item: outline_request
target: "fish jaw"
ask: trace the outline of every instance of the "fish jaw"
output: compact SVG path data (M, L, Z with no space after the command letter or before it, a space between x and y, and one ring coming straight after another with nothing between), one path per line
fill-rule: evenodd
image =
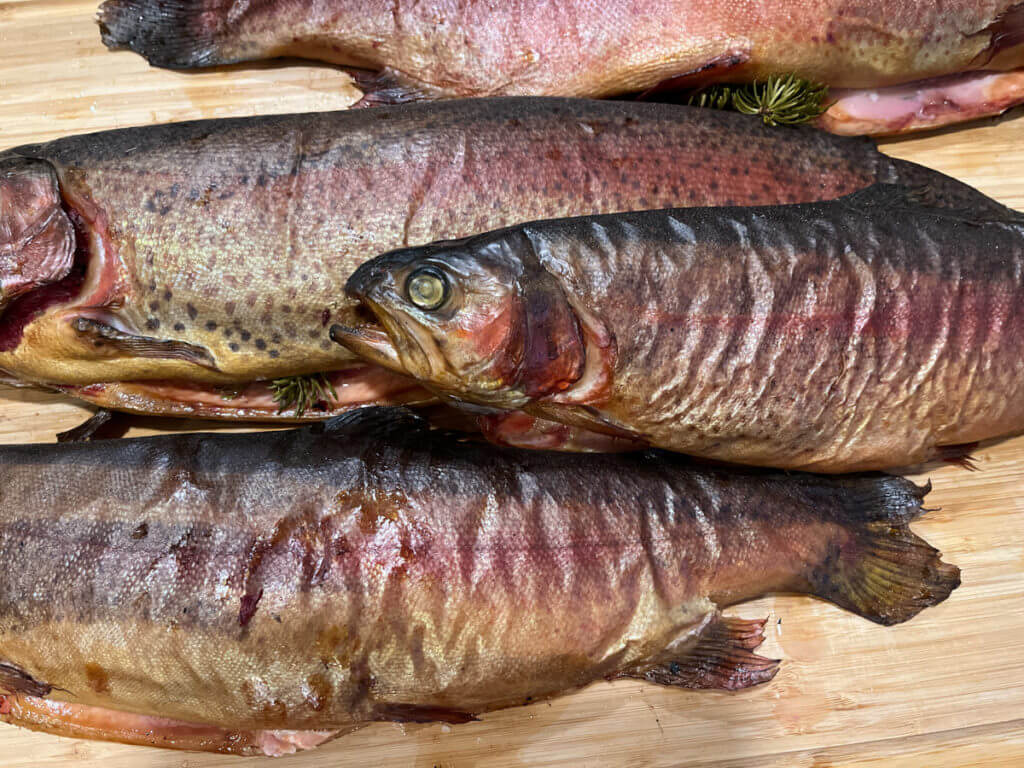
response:
M1004 73L975 72L877 89L832 91L831 96L835 100L818 122L819 127L839 135L892 135L937 128L969 120L998 115L1024 102L1024 69Z
M407 373L402 363L397 349L386 331L380 328L368 326L351 327L335 323L330 330L331 339L362 359L392 371Z

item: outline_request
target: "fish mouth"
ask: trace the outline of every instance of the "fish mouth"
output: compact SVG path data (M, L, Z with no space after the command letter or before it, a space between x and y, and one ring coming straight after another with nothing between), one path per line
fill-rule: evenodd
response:
M386 331L377 326L364 325L356 327L338 324L333 324L330 329L329 334L331 339L362 359L396 372L406 373L397 349Z

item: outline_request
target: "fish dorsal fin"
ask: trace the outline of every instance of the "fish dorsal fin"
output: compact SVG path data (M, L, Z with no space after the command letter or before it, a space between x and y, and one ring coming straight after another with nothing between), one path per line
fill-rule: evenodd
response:
M399 436L407 436L411 434L425 434L430 431L429 423L419 415L404 407L369 406L353 410L312 426L312 431L320 431L335 437L353 437L359 435L372 435L380 437Z
M860 209L892 208L917 208L924 207L929 208L936 207L935 201L936 197L930 188L925 185L906 186L901 184L881 183L876 183L841 198L837 201L848 206Z
M967 224L979 225L989 223L1024 224L1024 215L1007 208L1003 216L988 210L951 207L944 202L943 194L927 184L909 185L886 183L875 183L870 186L840 198L836 202L865 212L901 210L908 210L957 220Z

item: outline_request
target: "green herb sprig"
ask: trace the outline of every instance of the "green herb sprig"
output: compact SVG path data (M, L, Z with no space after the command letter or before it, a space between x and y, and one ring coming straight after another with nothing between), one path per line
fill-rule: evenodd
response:
M314 407L318 402L323 401L329 406L338 400L338 396L326 373L318 373L309 375L288 377L271 380L270 387L274 401L278 404L278 414L290 409L294 409L296 417L300 417L308 410Z
M701 89L690 96L688 104L695 106L734 110L745 114L759 115L765 124L770 126L793 125L809 122L820 116L828 107L826 101L828 86L798 77L792 74L784 76L769 76L764 82L756 81L746 84L720 84Z

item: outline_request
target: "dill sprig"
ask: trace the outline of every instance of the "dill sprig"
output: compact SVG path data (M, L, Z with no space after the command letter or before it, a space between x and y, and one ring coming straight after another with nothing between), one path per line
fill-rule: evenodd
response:
M826 98L829 86L813 82L790 74L785 76L770 76L763 82L756 81L746 84L718 84L697 91L690 96L688 103L694 106L728 109L751 115L759 115L765 124L771 126L800 124L816 119L827 109Z
M270 387L274 401L278 404L278 414L290 408L294 409L296 417L300 417L319 402L324 401L329 407L333 401L337 402L338 396L331 382L326 373L319 373L309 375L288 377L271 380Z

